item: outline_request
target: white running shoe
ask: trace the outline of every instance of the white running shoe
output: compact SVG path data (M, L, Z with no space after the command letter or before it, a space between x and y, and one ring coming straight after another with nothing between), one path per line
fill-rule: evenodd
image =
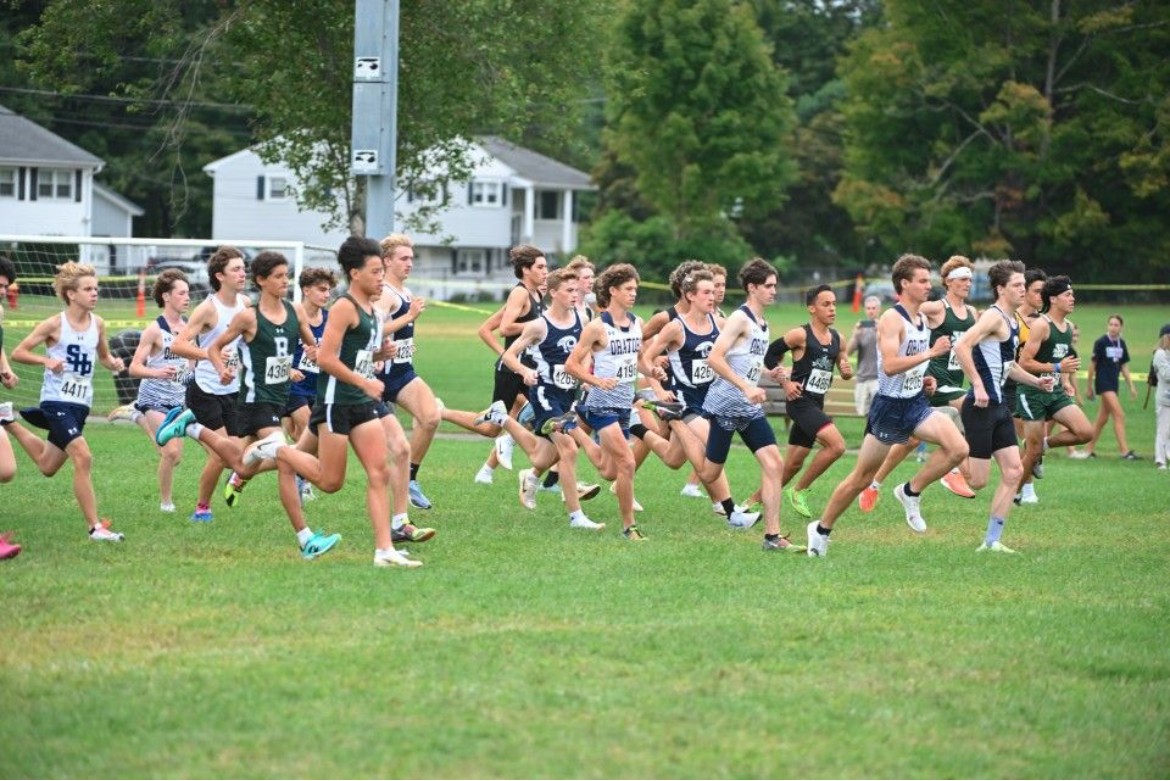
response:
M1038 495L1034 492L1024 492L1020 498L1020 504L1038 504L1039 500Z
M726 518L727 514L723 508L721 503L717 502L712 502L712 512L718 516ZM737 504L734 509L737 511L741 511Z
M160 503L160 511L166 513L174 513L176 510L176 506L171 502L164 503Z
M11 422L15 420L15 415L13 405L11 402L0 403L0 422Z
M404 552L392 548L384 550L376 550L374 557L374 565L377 567L392 567L415 568L420 567L424 564L420 561L409 558Z
M133 422L137 411L132 404L126 404L114 408L107 416L107 420L111 423L118 421L122 421Z
M495 439L495 452L500 465L508 470L512 470L513 466L513 460L514 440L510 435L505 433Z
M727 521L728 526L733 529L740 530L746 530L752 528L758 521L760 517L760 512L745 513L733 510Z
M606 526L605 523L597 523L582 515L580 518L570 519L570 527L576 529L581 529L598 532L604 530Z
M254 465L268 459L275 459L277 451L282 447L288 446L282 430L277 430L254 442L243 452L242 461L245 466Z
M480 425L484 423L491 423L497 426L502 426L505 418L507 417L507 409L502 401L496 400L489 407L478 415L475 419L475 425Z
M680 491L680 495L692 498L702 498L705 494L700 486L700 485L687 482Z
M518 473L519 487L519 497L521 505L528 510L535 510L537 505L536 500L538 481L532 469L530 468L522 470Z
M905 518L908 525L912 530L918 533L924 533L927 529L927 525L920 512L920 496L911 497L905 494L904 489L905 484L901 483L894 490L894 496L902 505L905 511Z
M976 550L976 552L988 552L986 551L1008 554L1014 554L1018 552L1006 546L997 540L989 545L985 543L981 544Z
M817 528L819 521L813 520L807 526L807 555L810 557L823 557L827 555L829 539L828 537L817 532Z
M474 480L475 484L488 485L494 484L494 471L485 465L484 464L476 474Z
M111 529L111 521L103 519L94 527L90 530L89 535L90 539L94 541L119 542L124 541L124 535Z

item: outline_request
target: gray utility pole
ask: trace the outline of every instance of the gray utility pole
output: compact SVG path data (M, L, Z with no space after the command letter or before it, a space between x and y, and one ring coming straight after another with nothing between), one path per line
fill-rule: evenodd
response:
M379 240L393 231L395 194L399 25L399 0L356 0L355 17L355 46L351 162L351 174L366 177L366 199L365 236Z

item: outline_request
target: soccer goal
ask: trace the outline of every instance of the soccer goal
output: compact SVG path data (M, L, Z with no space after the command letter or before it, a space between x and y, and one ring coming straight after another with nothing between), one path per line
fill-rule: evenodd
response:
M322 266L338 272L335 250L297 242L264 240L227 242L204 239L159 239L153 238L38 236L0 234L0 257L6 257L15 263L17 277L3 302L4 348L8 354L40 321L63 310L65 304L54 294L53 279L59 266L70 260L94 266L99 282L98 314L104 319L111 349L129 364L141 331L160 311L150 295L156 275L169 267L184 271L190 283L192 308L211 292L206 261L219 246L227 244L241 249L247 262L265 249L279 252L289 259L291 275L294 280L305 267ZM102 414L134 397L136 383L124 372L116 378L103 368L97 370L93 414ZM16 407L37 405L43 370L36 366L11 363L21 382L12 390L0 388L0 402L9 401ZM300 295L299 286L293 283L289 292L297 299Z

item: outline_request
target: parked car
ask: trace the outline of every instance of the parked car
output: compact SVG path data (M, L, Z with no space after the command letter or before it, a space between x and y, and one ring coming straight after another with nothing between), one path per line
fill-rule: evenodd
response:
M190 288L192 298L196 299L207 294L210 290L209 277L206 265L188 261L164 261L153 268L151 272L156 274L168 269L176 269L181 271L186 275Z

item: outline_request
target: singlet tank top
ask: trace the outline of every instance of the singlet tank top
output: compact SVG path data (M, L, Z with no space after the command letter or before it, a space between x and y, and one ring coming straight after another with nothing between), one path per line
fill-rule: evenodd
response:
M980 341L972 350L975 367L991 403L1000 404L1005 402L1004 387L1011 367L1016 359L1019 343L1020 328L1016 318L1003 312L999 307L993 304L991 308L998 312L1009 325L1009 337L1002 341L993 338ZM974 387L968 391L968 397L974 399Z
M891 376L885 372L880 349L877 357L878 369L878 394L894 398L913 398L923 392L923 378L928 367L926 362L917 365L903 373ZM898 349L898 356L907 356L918 355L928 351L930 342L930 331L926 326L925 318L919 315L917 322L912 321L907 311L900 303L893 307L905 321L903 337Z
M629 410L633 404L638 371L637 362L642 343L641 320L629 312L629 325L622 327L615 325L611 312L605 311L598 317L605 329L608 344L593 351L593 374L599 378L616 377L619 383L612 389L607 390L597 387L591 387L582 403L582 408L599 410L606 409Z
M551 320L547 312L541 316L546 322L546 334L543 340L535 346L534 354L540 385L546 389L545 393L554 391L558 393L571 395L577 386L577 380L565 371L565 362L579 341L583 328L582 317L574 310L571 324L567 326L559 326Z
M227 328L234 316L245 308L245 297L238 295L234 306L224 305L216 295L210 297L217 312L217 323L212 329L196 339L200 348L207 349ZM196 363L194 375L195 381L200 389L211 395L225 395L237 393L239 386L239 374L227 385L221 384L219 376L209 361L201 360ZM238 337L230 346L232 354L227 362L227 366L238 366L239 341Z
M1060 361L1072 354L1072 327L1066 320L1064 331L1060 330L1047 315L1043 315L1049 324L1049 334L1036 352L1035 360L1045 364L1052 364ZM1046 371L1039 374L1041 378L1053 377L1058 380L1060 379L1050 371Z
M385 363L383 370L387 382L407 374L413 370L413 357L415 350L414 335L416 323L412 321L394 333L392 337L397 349L394 357ZM400 305L395 311L386 315L384 322L388 322L404 315L408 312L413 298L405 292L399 290L388 284L384 284L383 288L392 292L399 298Z
M959 389L963 386L965 377L954 350L954 345L963 334L975 325L976 319L973 310L968 306L965 318L959 318L951 306L948 300L944 298L945 317L939 326L931 331L930 346L945 336L950 338L952 346L950 352L946 355L933 358L929 361L927 373L937 380L938 389L942 391Z
M522 283L517 283L516 287L524 289L529 298L529 308L525 314L517 318L515 322L519 324L530 322L543 314L545 309L543 302L540 297L527 290ZM529 367L535 368L535 360L530 351L526 351L519 356L522 364ZM505 351L519 338L520 332L514 335L505 337ZM496 364L497 370L510 372L511 370L504 366L501 357Z
M803 384L803 392L801 398L816 399L823 404L824 397L831 385L835 366L841 351L841 336L835 329L829 328L830 344L824 345L816 338L810 325L806 323L803 327L805 334L805 348L801 358L793 363L791 380Z
M41 402L58 402L92 406L94 373L98 358L97 353L99 337L98 321L95 315L90 314L88 327L82 331L74 330L64 311L60 316L60 339L46 351L47 357L63 360L63 371L58 374L45 367L40 397Z
M304 374L304 378L299 382L293 384L290 389L290 395L312 398L316 396L319 367L305 352L305 345L298 340L293 359L293 368L297 369ZM315 338L317 344L320 344L328 319L328 310L323 308L320 312L322 321L317 325L310 324L309 328Z
M737 311L743 312L753 324L748 338L736 342L726 353L726 359L731 371L746 379L751 386L757 385L763 370L763 360L769 345L769 330L766 321L758 320L745 303ZM716 376L709 387L703 407L704 411L717 417L732 419L751 418L763 415L762 405L750 403L740 389L722 377Z
M256 319L256 332L251 342L243 341L239 346L241 365L240 403L263 404L287 405L291 383L290 372L292 365L293 352L299 341L299 321L293 307L289 302L282 300L285 317L283 322L275 323L266 317L259 306L255 307Z
M173 380L148 378L141 380L138 390L137 402L140 406L172 408L184 404L186 386L188 361L174 354L172 348L176 335L171 329L164 315L159 315L156 320L160 331L163 348L159 353L146 357L145 366L149 369L163 369L174 366L176 373ZM180 322L185 325L186 321L184 317Z
M349 296L345 294L358 312L359 323L347 329L342 339L339 356L342 363L364 377L373 378L373 355L378 350L381 340L381 321L376 312L367 312ZM360 388L342 381L324 371L318 374L318 401L327 404L350 405L363 404L373 401Z

